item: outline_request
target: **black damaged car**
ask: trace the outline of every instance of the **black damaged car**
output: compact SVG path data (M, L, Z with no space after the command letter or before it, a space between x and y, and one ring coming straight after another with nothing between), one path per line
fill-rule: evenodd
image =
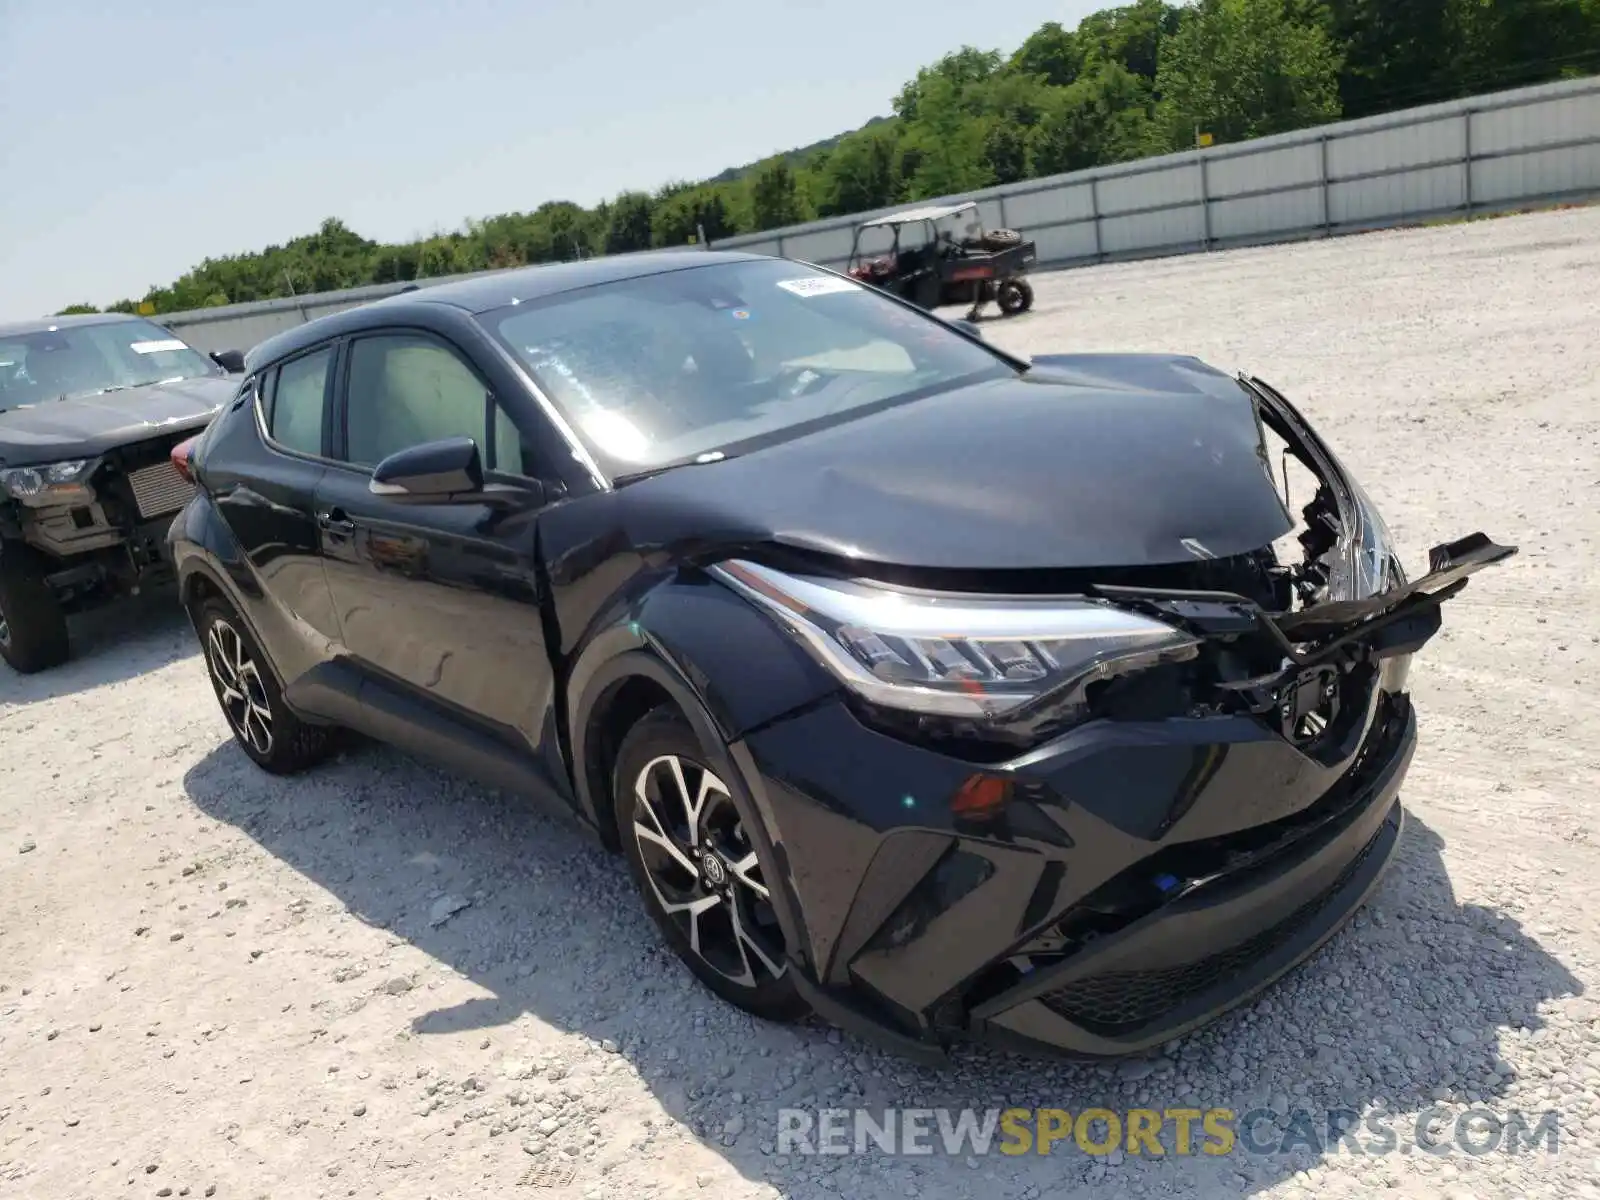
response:
M283 333L252 352L239 397L179 458L200 489L170 533L183 591L219 701L245 754L275 773L309 767L346 727L435 758L576 816L624 857L663 936L710 990L756 1014L783 1020L809 1011L917 1054L973 1037L1096 1057L1140 1051L1217 1016L1307 956L1349 918L1381 876L1401 831L1399 792L1417 737L1406 672L1470 574L1515 552L1477 534L1435 549L1425 576L1407 581L1371 500L1290 403L1269 386L1182 357L1061 355L1020 362L957 327L846 277L805 265L743 254L682 252L529 269L404 295ZM1274 472L1280 450L1306 479L1297 520Z
M236 351L205 356L163 327L137 316L108 313L57 317L0 325L0 657L22 674L56 667L70 655L67 616L172 579L165 534L194 491L169 458L172 448L205 426L236 392L243 359Z

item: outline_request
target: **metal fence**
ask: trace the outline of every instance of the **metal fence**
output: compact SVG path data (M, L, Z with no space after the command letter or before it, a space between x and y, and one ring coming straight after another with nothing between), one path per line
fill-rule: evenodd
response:
M986 225L1019 229L1037 243L1041 265L1060 266L1179 253L1245 244L1297 240L1487 211L1544 206L1600 196L1600 78L1586 78L1471 98L1251 141L1008 185L941 200L976 199ZM203 350L246 348L285 328L417 286L428 287L465 275L162 315L160 319ZM855 223L893 208L720 240L713 248L742 249L833 266L848 261Z
M942 200L977 200L985 225L1018 229L1037 242L1040 264L1060 266L1316 237L1492 210L1545 205L1600 196L1600 79L1588 78L1456 101L1250 141L1007 185ZM855 223L882 210L717 241L716 248L751 250L837 267L848 261Z

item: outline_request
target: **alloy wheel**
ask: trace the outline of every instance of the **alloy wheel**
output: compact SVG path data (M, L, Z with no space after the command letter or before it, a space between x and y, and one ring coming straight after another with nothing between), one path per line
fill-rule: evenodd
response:
M754 847L726 785L707 767L675 755L663 755L650 760L635 778L633 828L651 891L664 912L683 929L693 953L715 971L740 987L755 988L765 979L781 979L786 969L782 937Z
M273 724L271 710L260 672L239 632L228 622L219 618L213 621L206 638L206 655L209 669L216 684L223 709L236 733L250 748L263 757L271 754L273 743Z

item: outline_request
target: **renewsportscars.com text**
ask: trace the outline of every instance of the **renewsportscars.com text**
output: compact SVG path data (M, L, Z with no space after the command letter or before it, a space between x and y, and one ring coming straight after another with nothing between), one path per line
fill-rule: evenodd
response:
M987 1109L780 1109L776 1153L795 1155L1020 1155L1078 1151L1093 1155L1124 1154L1149 1156L1323 1154L1383 1155L1396 1153L1467 1154L1558 1152L1560 1114L1432 1107L1414 1115L1348 1109L1292 1110L1173 1107L1119 1110L1035 1108Z

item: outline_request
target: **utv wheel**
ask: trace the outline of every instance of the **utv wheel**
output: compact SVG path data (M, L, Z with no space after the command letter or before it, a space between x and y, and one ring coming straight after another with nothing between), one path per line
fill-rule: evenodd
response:
M31 674L61 665L69 658L69 636L65 616L45 577L45 562L30 546L8 541L0 549L0 655L18 673Z
M980 242L985 249L996 250L1008 249L1022 243L1021 235L1018 231L1007 229L987 230Z
M1015 315L1028 311L1033 305L1034 293L1030 283L1020 280L1005 280L999 286L996 301L1004 315Z
M232 607L215 597L202 604L195 617L212 685L237 743L257 765L274 774L291 774L315 765L328 755L333 732L330 728L304 724L287 709L277 683L259 647Z
M772 878L746 831L754 819L709 766L696 735L677 711L661 707L643 718L624 739L619 752L613 787L617 827L627 861L647 908L669 945L706 987L729 1002L757 1016L774 1021L796 1021L808 1012L788 973L783 937L765 882Z

